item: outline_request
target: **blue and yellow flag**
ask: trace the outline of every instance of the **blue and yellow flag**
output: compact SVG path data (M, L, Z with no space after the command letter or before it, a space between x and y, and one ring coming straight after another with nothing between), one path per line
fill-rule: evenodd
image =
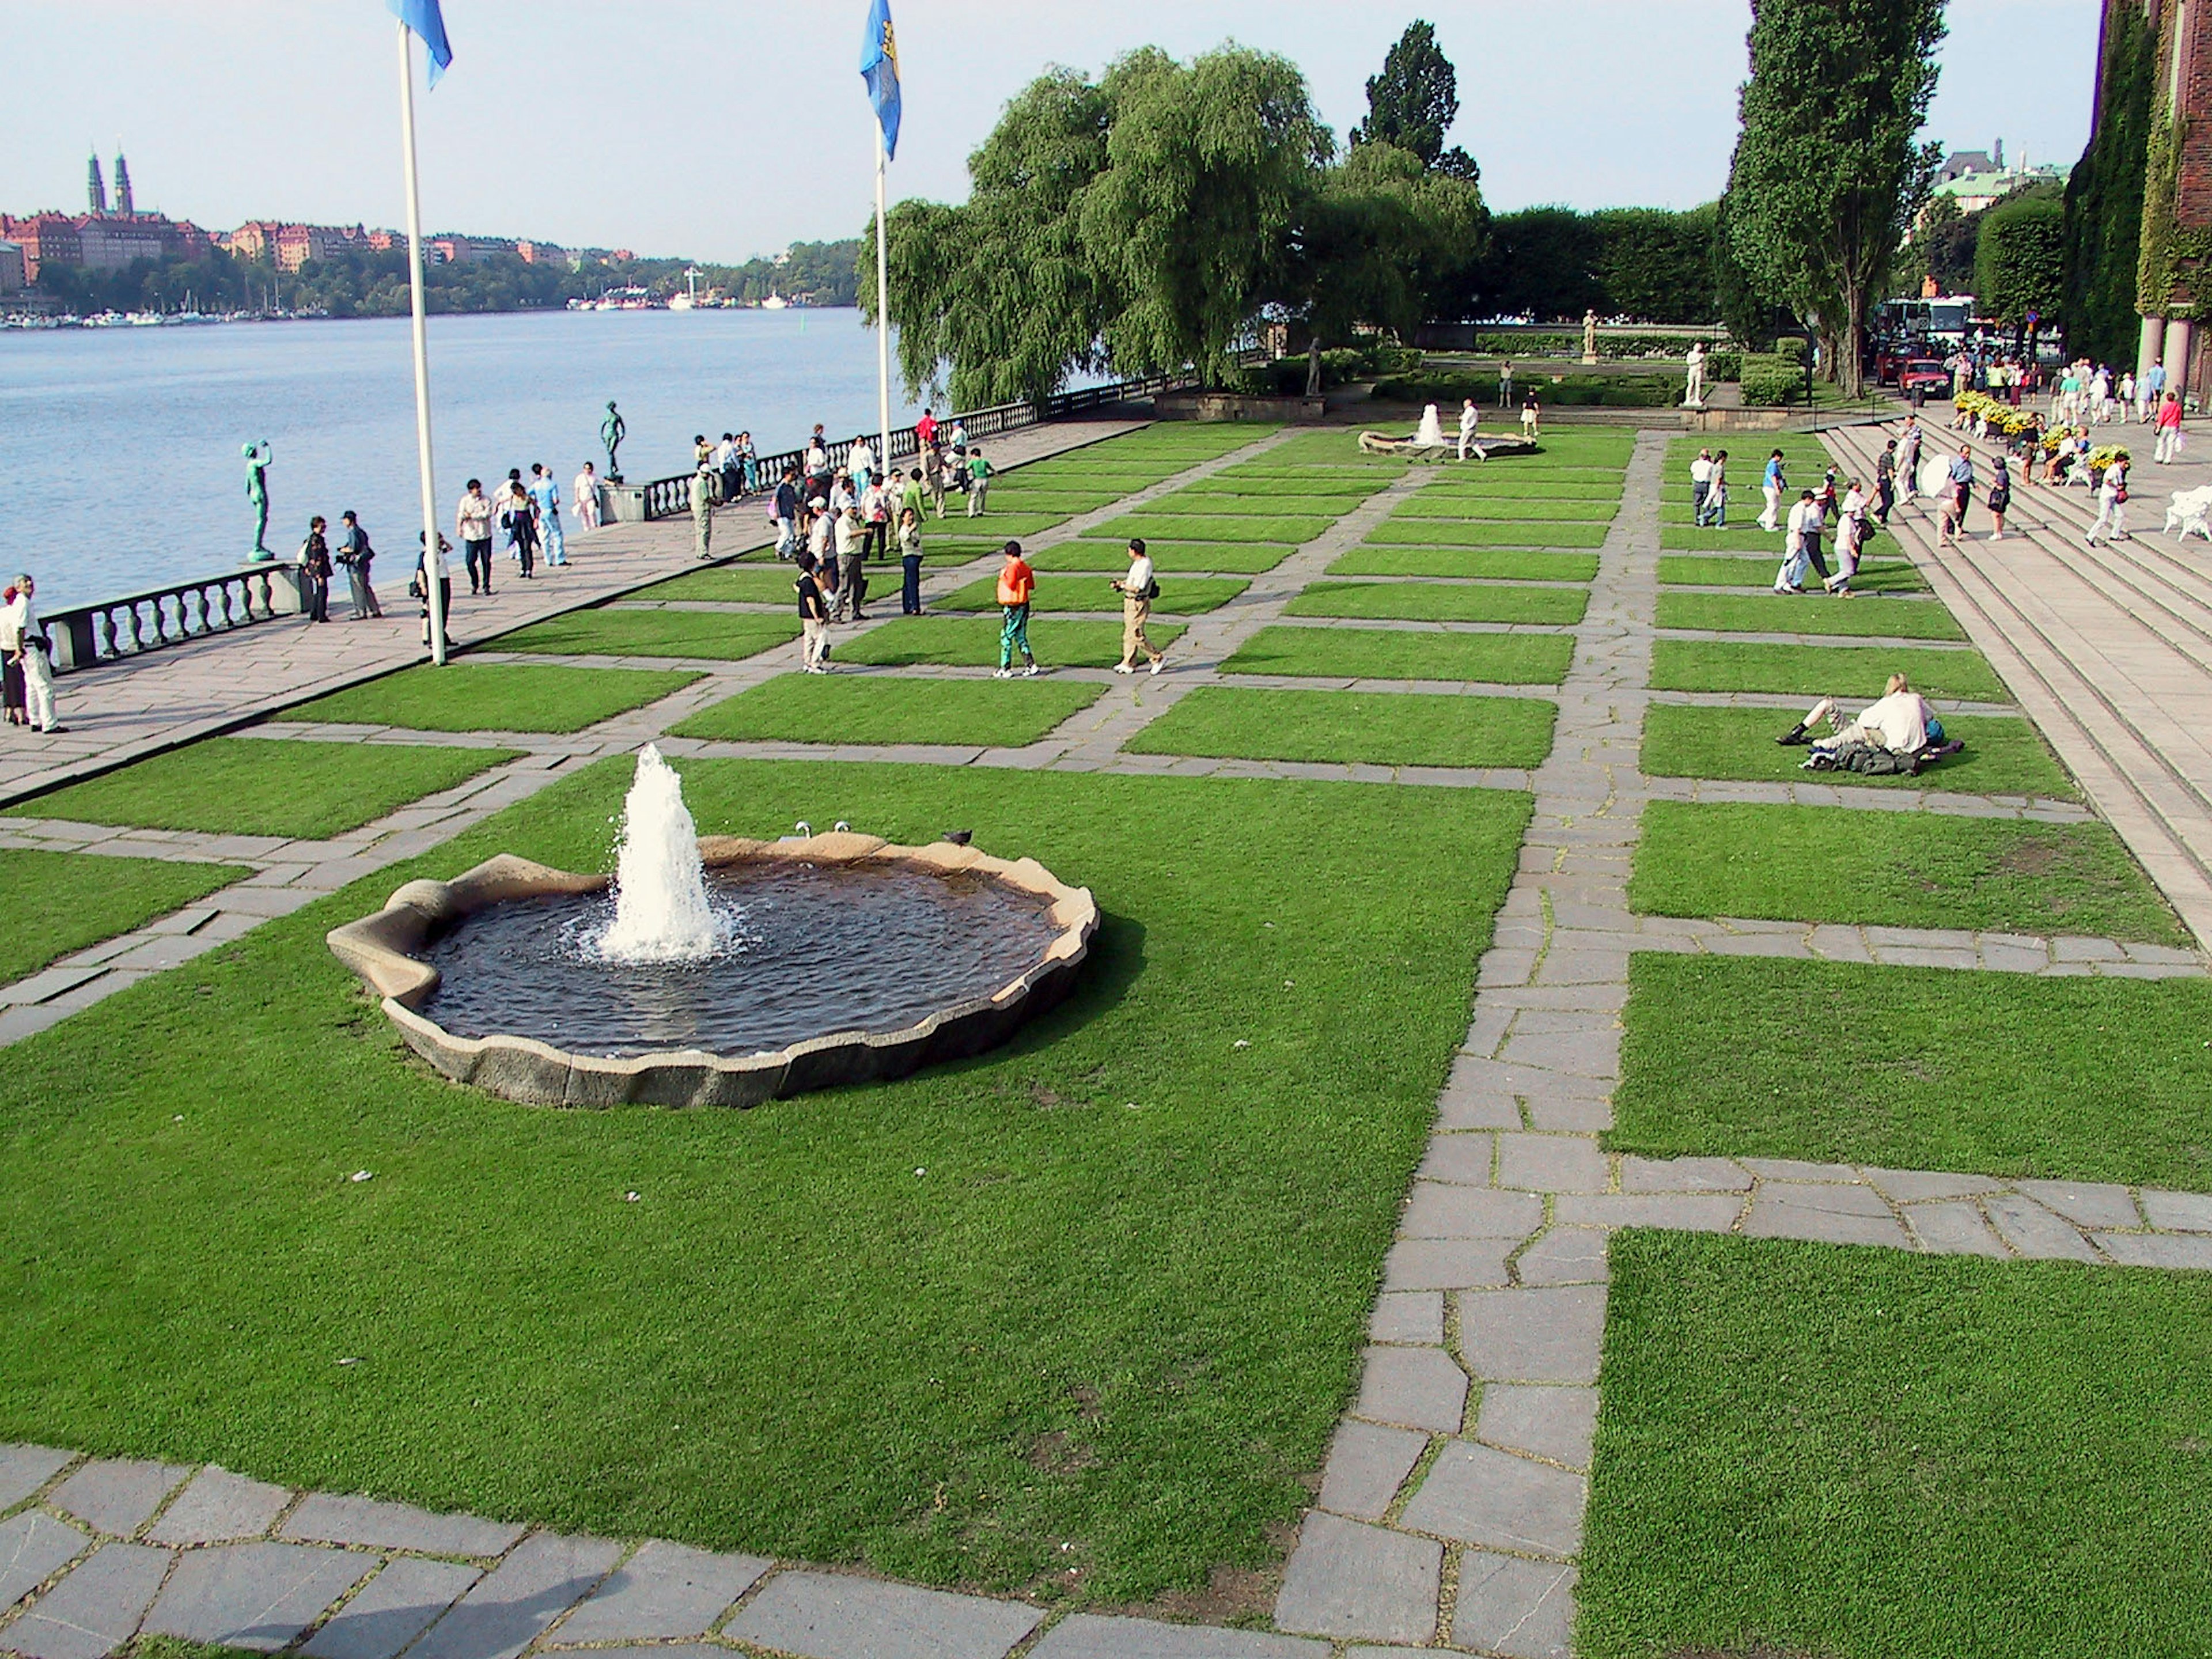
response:
M387 9L424 43L428 58L428 83L434 88L454 57L442 19L440 0L386 0Z
M901 120L901 95L899 70L895 37L887 0L872 0L860 67L881 126L887 155L895 159Z

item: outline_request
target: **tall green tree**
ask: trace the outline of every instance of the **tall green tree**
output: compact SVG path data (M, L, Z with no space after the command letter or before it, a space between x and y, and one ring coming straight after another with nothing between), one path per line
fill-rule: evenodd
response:
M2087 145L2071 173L2066 187L2064 325L2070 350L2106 362L2132 362L2140 339L2137 279L2152 113L2158 80L2158 30L2136 6L2107 7L2094 125Z
M1389 51L1380 72L1365 82L1369 115L1349 136L1350 145L1386 144L1415 155L1423 166L1475 183L1480 171L1473 157L1457 145L1447 149L1443 141L1459 111L1455 69L1436 42L1434 27L1426 21L1412 21Z
M1737 257L1764 292L1816 326L1830 349L1824 354L1830 370L1850 396L1860 392L1867 313L1886 284L1895 251L1929 191L1941 147L1916 142L1938 79L1934 52L1945 35L1942 0L1753 0L1749 76L1741 97L1741 129L1730 168L1729 224Z
M2002 202L1981 215L1975 265L1975 295L1979 313L2006 324L2023 343L2045 324L2058 322L2064 298L2065 255L2065 209L2062 200L2045 195Z

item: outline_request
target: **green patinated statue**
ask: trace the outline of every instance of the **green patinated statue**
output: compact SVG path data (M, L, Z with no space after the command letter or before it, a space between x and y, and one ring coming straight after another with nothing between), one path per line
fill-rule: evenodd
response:
M264 544L269 517L269 505L266 472L273 456L272 446L265 437L258 445L248 441L241 449L246 464L246 494L255 512L254 541L250 556L252 562L270 561L275 556Z
M616 483L622 482L617 456L618 447L626 436L626 425L617 410L616 402L611 399L606 405L607 413L600 429L601 440L607 456L606 478L608 483Z

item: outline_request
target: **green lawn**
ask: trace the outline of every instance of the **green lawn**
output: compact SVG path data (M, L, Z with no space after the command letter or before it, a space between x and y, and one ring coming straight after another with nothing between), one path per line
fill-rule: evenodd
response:
M1730 556L1668 555L1659 560L1658 576L1661 584L1771 588L1778 569L1775 558ZM1870 593L1926 592L1929 585L1908 561L1879 560L1863 563L1852 581L1855 590Z
M1432 501L1467 501L1514 509L1521 501L1573 501L1619 503L1622 487L1618 478L1583 481L1529 476L1503 469L1494 475L1455 473L1425 486L1417 500L1425 502Z
M1496 684L1558 684L1563 680L1573 653L1574 636L1565 634L1479 634L1415 630L1270 626L1255 632L1223 665L1222 672L1360 678L1395 678Z
M868 765L678 762L701 831L770 836L836 818L911 843L961 827L990 851L1030 855L1097 894L1106 921L1072 999L990 1056L741 1111L525 1108L441 1080L410 1056L321 937L417 874L448 875L501 849L572 869L605 868L629 766L615 760L556 785L454 842L109 1000L13 1049L0 1109L11 1158L39 1177L0 1185L0 1289L12 1350L0 1376L0 1437L223 1465L255 1477L616 1536L656 1535L969 1586L1124 1603L1275 1563L1357 1377L1369 1310L1529 810L1520 793Z
M1290 602L1286 614L1299 616L1575 625L1583 620L1589 596L1583 589L1492 583L1390 582L1314 582Z
M1171 575L1163 572L1159 578L1160 595L1152 604L1155 614L1198 614L1213 611L1244 592L1251 585L1245 580L1220 577ZM1038 581L1032 604L1034 611L1121 611L1123 598L1110 587L1109 576L1102 574ZM933 602L937 609L951 611L998 611L995 576L986 576Z
M583 611L537 623L485 642L486 649L565 655L669 657L712 660L743 660L796 639L799 634L794 601L793 611L783 617L758 614L599 609ZM872 575L871 583L879 595L884 592L881 581Z
M1977 651L1883 647L1829 647L1660 639L1654 643L1650 684L1655 690L1731 691L1874 698L1891 672L1904 672L1916 689L1932 697L1993 702L2008 702L2009 695L1989 663Z
M1618 514L1619 498L1542 500L1504 497L1492 492L1449 492L1432 488L1408 500L1392 514L1393 520L1443 520L1525 522L1543 521L1608 524Z
M833 637L835 662L887 665L998 665L1001 623L998 616L945 617L899 617L858 636ZM1028 634L1038 663L1047 668L1070 666L1109 667L1120 660L1121 623L1116 621L1047 618L1030 623ZM1155 646L1164 648L1186 631L1179 624L1160 623L1149 626L1146 633Z
M1601 524L1474 522L1401 516L1393 516L1375 527L1369 539L1376 544L1446 546L1511 546L1594 550L1604 543L1609 526Z
M1125 541L1131 538L1214 542L1273 542L1301 544L1317 537L1335 521L1334 516L1204 515L1194 514L1154 514L1147 508L1109 521L1085 533L1096 538Z
M994 481L988 496L992 517L1002 511L1020 514L1069 516L1095 511L1117 500L1123 492L1111 489L1085 490L1073 488L1054 488L1011 480Z
M1550 751L1557 705L1545 700L1441 694L1384 693L1200 686L1123 745L1129 752L1403 766L1471 768L1538 766Z
M1795 722L1792 712L1759 708L1724 708L1653 702L1645 715L1640 765L1647 775L1942 790L2077 800L2080 793L2029 721L2016 717L1978 714L1946 717L1946 736L1966 742L1966 750L1934 764L1916 776L1870 776L1842 770L1811 775L1802 769L1805 749L1779 746L1774 740Z
M1963 641L1968 636L1946 608L1934 600L1836 600L1825 596L1742 595L1662 592L1657 598L1656 626L1667 629L1866 637L1885 637Z
M17 848L0 848L0 892L15 922L0 942L0 985L13 984L62 957L176 911L250 873L241 866Z
M2061 824L1832 807L1653 801L1646 808L1630 888L1631 908L1648 915L1714 916L2048 934L2081 934L2179 945L2188 939L2172 913L2111 829L2101 823Z
M1779 561L1784 547L1783 532L1767 532L1757 528L1754 521L1760 505L1755 494L1748 511L1736 511L1729 528L1698 528L1686 525L1662 524L1660 544L1662 550L1705 553L1769 554ZM1832 546L1832 539L1823 537L1824 558ZM1731 509L1736 508L1741 497L1731 493Z
M284 718L307 721L365 724L444 732L497 731L570 733L665 696L702 677L692 671L582 669L552 665L471 663L462 659L440 668L418 665L284 711Z
M799 573L794 565L781 562L769 564L733 564L695 570L634 592L617 603L678 600L707 602L772 604L796 610L794 583Z
M956 525L1004 538L1016 538L1035 535L1064 522L1070 514L1063 513L1002 510L995 505L988 505L986 512L970 518L966 514L963 502L951 502L949 517L942 521L933 520L932 524Z
M216 738L153 757L7 809L9 815L204 833L323 839L356 828L421 798L452 787L490 768L516 758L519 751L503 749L451 748L406 744L371 744Z
M1145 514L1182 517L1193 515L1232 517L1336 517L1358 505L1365 494L1304 494L1280 491L1247 494L1200 489L1194 487L1163 495L1146 503L1139 509Z
M1633 959L1612 1149L1662 1158L1697 1155L1763 1156L2212 1191L2212 981L2068 977L1787 960L1638 953Z
M1633 1231L1614 1235L1602 1362L1604 1382L1579 1586L1576 1652L1590 1659L1645 1659L1645 1656L1834 1656L1834 1659L2014 1659L2021 1655L2120 1656L2202 1654L2212 1581L2200 1522L2212 1499L2212 1303L2202 1276L1954 1258L1798 1243Z
M1331 575L1402 575L1538 581L1588 582L1595 576L1599 561L1595 554L1488 549L1386 547L1364 544L1348 550L1327 567Z
M1281 544L1147 538L1147 550L1159 568L1164 581L1179 569L1257 574L1274 568L1297 549L1293 544ZM1121 572L1128 567L1127 540L1086 538L1065 542L1029 556L1029 561L1037 571L1071 570Z
M702 710L672 729L676 736L707 739L874 744L939 744L1013 748L1033 743L1097 700L1104 687L1072 681L1043 681L1012 685L994 680L945 680L878 677L812 677L790 672Z
M1382 478L1328 477L1316 472L1289 476L1243 477L1224 472L1188 484L1164 499L1194 502L1218 500L1230 504L1224 510L1249 511L1245 503L1275 501L1291 503L1276 510L1303 512L1342 511L1363 500L1389 481Z

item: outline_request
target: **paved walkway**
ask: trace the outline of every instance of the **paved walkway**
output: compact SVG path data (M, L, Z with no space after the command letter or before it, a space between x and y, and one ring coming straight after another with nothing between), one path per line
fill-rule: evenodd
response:
M1663 434L1639 441L1564 687L1480 689L1558 700L1555 749L1534 773L1199 761L1121 753L1122 744L1193 687L1429 475L1415 474L1362 503L1222 610L1193 620L1163 680L1102 676L1108 695L1038 743L1017 750L667 742L672 752L1385 780L1432 787L1532 788L1535 815L1479 980L1472 1023L1385 1267L1364 1376L1285 1571L1272 1634L1072 1614L746 1556L563 1536L341 1496L295 1493L208 1468L78 1460L68 1451L0 1447L0 1646L40 1659L100 1659L137 1631L349 1659L515 1659L527 1650L675 1648L687 1659L746 1650L928 1659L1318 1659L1369 1644L1453 1647L1522 1659L1566 1654L1598 1389L1610 1230L1641 1224L1996 1256L2212 1269L2212 1196L2148 1189L1746 1158L1644 1159L1605 1152L1633 951L1703 951L2048 974L2203 975L2196 953L2100 940L1633 915L1625 893L1642 806L1648 799L1781 800L2079 821L2072 803L1812 786L1646 781L1636 767L1653 629ZM702 663L707 680L574 737L435 733L267 723L258 737L514 744L526 757L331 843L257 842L8 820L0 841L252 864L266 877L203 902L233 936L253 922L228 896L259 886L273 912L423 849L592 756L626 751L700 708L793 665L785 649L743 663ZM198 931L158 923L109 961ZM1272 438L1181 476L1199 477L1281 441ZM971 580L973 567L930 575L932 595ZM1236 684L1344 685L1350 682L1236 677ZM51 1006L31 1001L0 1017L37 1018ZM109 973L159 971L151 956Z
M66 730L52 737L9 726L0 738L0 805L241 724L289 704L425 659L416 605L404 596L410 569L400 533L378 562L386 620L313 625L300 618L272 622L58 678L58 714ZM460 580L448 630L459 645L609 599L692 567L693 527L689 516L569 535L569 566L541 568L541 580L525 584L499 559L499 586L489 599L471 599ZM1099 420L1059 422L1020 429L992 441L994 459L1006 468L1133 429L1143 422ZM756 501L720 510L716 524L717 550L732 553L766 544L762 507ZM334 614L343 617L350 608L334 602Z
M2170 538L2158 528L2170 493L2212 483L2212 459L2191 459L2160 468L2152 462L2149 428L2132 425L2097 428L2097 441L2125 443L2138 459L2130 479L2132 538L2116 545L2085 550L2081 538L2094 512L2085 490L2016 486L2005 540L1991 544L1981 500L1969 516L1976 537L1958 548L1935 548L1936 520L1924 504L1893 514L1892 529L2097 805L2172 900L2201 943L2212 948L2212 548ZM1838 459L1865 477L1893 426L1848 428L1825 435ZM1928 455L1953 435L1929 421Z

